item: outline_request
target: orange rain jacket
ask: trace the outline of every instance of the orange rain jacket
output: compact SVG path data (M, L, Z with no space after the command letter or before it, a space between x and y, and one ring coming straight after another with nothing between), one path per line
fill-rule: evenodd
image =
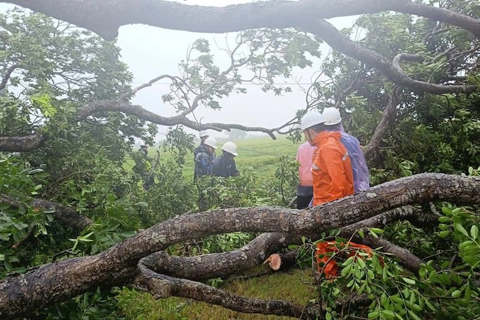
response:
M349 155L346 149L340 141L341 136L341 132L322 131L312 140L317 148L314 153L312 166L313 186L314 193L313 206L317 206L327 202L333 201L346 196L354 194L353 173Z
M334 278L338 276L338 266L335 257L332 255L337 253L341 250L347 251L345 256L349 257L354 256L359 249L363 251L369 256L367 257L372 257L373 249L365 245L359 244L352 242L342 243L338 243L335 241L328 241L324 242L318 242L316 249L316 259L319 272L325 274L326 278ZM384 266L384 262L382 257L380 257L380 262L382 266ZM363 258L360 256L361 260Z

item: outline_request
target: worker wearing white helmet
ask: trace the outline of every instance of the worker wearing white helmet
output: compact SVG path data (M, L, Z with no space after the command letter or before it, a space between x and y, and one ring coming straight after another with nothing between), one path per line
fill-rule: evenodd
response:
M207 130L201 130L199 133L199 137L201 140L201 142L204 142L206 138L207 139L209 136L209 134Z
M200 145L200 146L195 149L194 156L194 161L195 165L194 172L194 182L200 176L208 174L210 170L213 159L215 159L216 140L212 137L207 137Z
M239 171L237 170L236 165L234 158L238 155L237 150L237 146L233 142L227 141L222 147L223 154L217 158L212 161L212 169L211 171L214 176L224 177L228 177L235 176L239 175Z
M354 192L362 192L370 188L369 170L359 142L357 138L345 132L341 122L342 121L340 113L338 109L333 107L329 108L325 108L322 114L324 119L324 123L328 131L336 132L340 132L341 136L340 142L345 146L349 154L352 166L354 182Z
M340 132L332 132L327 130L327 126L324 124L325 120L324 116L318 112L314 111L306 114L301 120L301 127L306 139L312 146L316 146L311 167L313 182L313 201L312 205L315 206L347 196L354 193L353 182L353 176L350 158L346 149L340 141L341 136Z

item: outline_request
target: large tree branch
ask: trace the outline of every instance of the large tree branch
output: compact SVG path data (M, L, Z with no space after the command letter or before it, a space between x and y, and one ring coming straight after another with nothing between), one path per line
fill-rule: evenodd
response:
M276 139L274 132L279 130L277 129L270 129L259 127L250 127L236 124L214 123L210 123L202 124L191 120L181 114L173 117L164 117L149 111L138 105L133 105L126 101L116 99L114 100L106 100L90 103L78 109L76 116L78 120L82 120L93 114L104 111L112 111L123 112L130 115L133 115L156 124L167 126L183 125L196 130L202 130L211 129L219 131L224 130L237 129L247 131L255 131L267 133L274 139Z
M163 251L156 252L148 257L147 261L150 269L156 272L174 277L196 280L200 280L209 279L217 277L223 277L258 266L271 254L293 243L301 243L301 236L291 235L284 233L263 233L242 248L230 252L207 254L199 256L191 257L172 256Z
M181 114L170 117L164 117L145 109L139 105L134 105L123 99L115 99L113 100L104 100L92 102L81 107L77 110L75 118L78 121L82 121L94 114L107 111L114 112L122 112L126 114L136 116L142 119L159 125L170 126L183 125L192 129L198 130L205 130L210 129L218 131L236 129L246 131L253 131L267 133L272 139L276 140L275 132L279 132L285 125L271 129L260 127L254 127L237 124L219 123L206 123L204 124L193 121ZM0 137L0 151L7 152L26 152L35 150L41 147L46 140L46 136L40 133L22 137ZM127 94L138 91L138 88ZM141 85L144 88L150 84Z
M77 25L93 31L108 40L112 40L117 37L119 26L131 24L142 24L169 29L208 33L225 33L257 28L285 28L298 26L305 20L321 19L387 11L394 11L422 16L435 20L458 26L480 37L480 23L478 19L445 9L423 4L417 4L407 0L314 0L258 2L220 7L195 6L167 1L138 0L134 2L127 0L104 1L100 2L93 0L74 1L68 0L8 0L3 2L16 4Z
M39 148L44 144L45 140L45 136L41 134L37 133L38 134L34 134L22 137L18 137L0 136L0 152L24 152L31 151L35 150Z
M386 77L395 84L423 92L428 92L434 94L457 93L472 93L479 90L479 86L475 85L440 85L412 79L403 72L397 68L383 56L375 52L365 48L355 43L343 34L327 21L320 19L306 20L299 25L303 30L313 34L322 39L334 49L342 53L365 63L368 65L377 69Z
M202 213L179 216L156 225L95 256L70 259L42 266L36 270L17 277L10 277L0 283L0 312L7 317L23 315L53 303L62 301L95 288L99 285L119 285L132 278L138 260L173 244L214 234L240 231L253 232L285 232L291 234L310 234L343 227L405 205L439 200L462 204L480 204L480 178L437 174L420 174L375 186L367 191L316 207L310 210L295 210L275 207L237 208L218 210Z
M135 286L148 291L156 298L166 298L172 296L183 297L218 305L236 311L244 313L256 313L268 315L270 314L282 316L291 316L300 319L310 319L306 317L306 309L302 306L296 305L287 301L277 300L270 300L251 299L239 296L213 287L205 284L189 280L170 277L165 275L158 274L150 270L148 264L142 259L139 264L140 273L136 278L134 282Z

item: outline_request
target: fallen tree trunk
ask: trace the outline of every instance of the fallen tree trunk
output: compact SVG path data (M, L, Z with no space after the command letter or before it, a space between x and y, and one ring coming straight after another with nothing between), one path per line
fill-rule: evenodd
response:
M109 286L127 284L138 274L137 264L140 259L176 243L215 234L240 231L253 232L281 232L295 235L312 234L342 227L373 217L387 211L410 204L429 202L439 200L462 204L480 204L480 178L439 174L420 174L379 185L365 192L322 205L309 210L297 210L274 207L240 208L217 210L203 213L179 216L156 225L95 256L75 258L44 265L37 269L22 275L5 279L0 285L0 311L3 317L22 316L51 304L62 301L94 289L98 286Z

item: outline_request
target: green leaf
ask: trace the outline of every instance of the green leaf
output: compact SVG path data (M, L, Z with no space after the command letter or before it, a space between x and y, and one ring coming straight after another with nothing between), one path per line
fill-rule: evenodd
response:
M439 217L439 222L443 223L450 222L451 220L451 218L446 216Z
M430 310L434 311L436 310L434 306L426 299L424 301L427 306Z
M363 230L358 230L358 233L363 240L365 236L364 237L364 233Z
M402 277L403 281L407 283L407 284L414 285L415 285L416 281L412 279L408 278Z
M451 295L453 298L457 298L460 297L461 293L461 292L460 290L456 290L454 291L453 291Z
M444 238L448 237L451 233L451 231L449 230L444 230L446 231L442 231L438 233L438 236L442 238Z
M420 318L412 311L407 309L408 314L409 312L410 317L411 317L416 320L421 320L421 318Z
M387 319L390 319L395 317L395 313L393 311L389 310L382 310L381 313L382 315L387 317Z
M472 225L471 230L470 228L470 233L472 237L472 238L476 239L477 238L479 233L479 229L477 225Z
M375 233L378 234L383 234L384 232L384 230L379 228L369 228L370 231Z
M47 118L51 118L55 115L57 111L51 102L51 98L48 94L45 94L41 95L36 95L31 97L32 104L36 107L39 108L43 115Z
M460 232L464 235L468 237L468 234L464 227L460 224L455 224L455 229Z

